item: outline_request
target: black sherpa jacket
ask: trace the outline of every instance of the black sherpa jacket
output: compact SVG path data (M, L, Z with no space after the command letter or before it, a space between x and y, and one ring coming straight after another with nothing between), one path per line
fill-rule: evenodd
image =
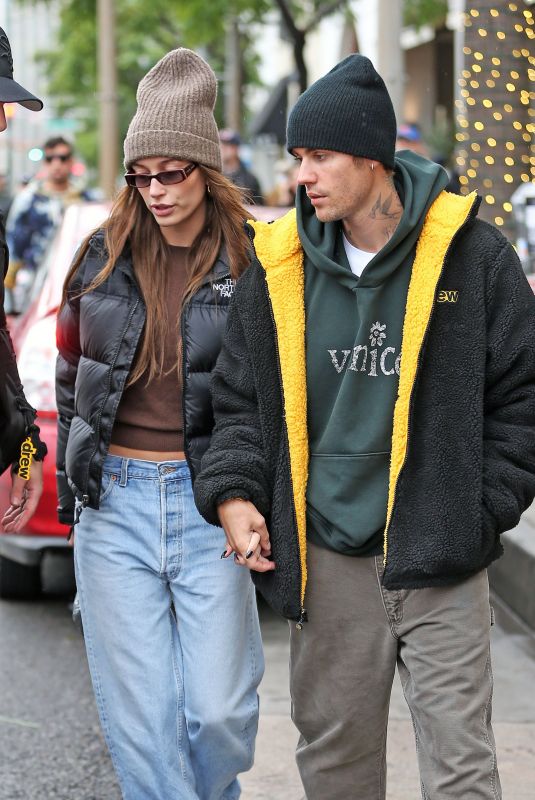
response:
M515 525L535 494L535 300L512 247L497 229L477 219L477 196L462 197L443 192L429 210L417 247L405 310L399 390L394 416L388 502L384 544L385 568L383 583L389 589L430 587L455 583L483 569L503 552L499 534ZM225 341L214 374L213 393L216 427L194 488L198 508L208 521L218 524L217 505L226 499L239 497L250 500L267 519L276 570L252 576L271 606L294 621L303 618L306 580L306 494L308 451L306 420L305 322L303 259L293 211L271 225L254 222L256 261L240 281L231 307Z

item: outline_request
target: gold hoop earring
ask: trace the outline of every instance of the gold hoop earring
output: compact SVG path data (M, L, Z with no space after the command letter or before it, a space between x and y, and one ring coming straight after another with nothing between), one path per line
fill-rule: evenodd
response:
M206 186L207 192L210 196L211 194L211 189L209 185L207 183Z

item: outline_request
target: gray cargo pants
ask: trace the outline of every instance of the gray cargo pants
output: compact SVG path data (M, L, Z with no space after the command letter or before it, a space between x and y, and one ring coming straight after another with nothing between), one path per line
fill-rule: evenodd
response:
M301 735L297 749L297 761L307 800L383 800L386 796L386 738L390 694L396 663L413 721L424 800L500 800L501 794L491 722L492 676L489 649L491 614L486 570L451 587L393 591L381 587L382 557L356 558L345 556L309 544L306 602L309 620L300 631L290 623L292 718Z

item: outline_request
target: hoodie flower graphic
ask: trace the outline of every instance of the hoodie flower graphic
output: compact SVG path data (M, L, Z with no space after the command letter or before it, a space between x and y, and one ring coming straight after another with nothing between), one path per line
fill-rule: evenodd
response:
M372 346L382 346L383 342L386 338L386 324L382 324L378 321L373 323L370 329L370 334L369 338Z

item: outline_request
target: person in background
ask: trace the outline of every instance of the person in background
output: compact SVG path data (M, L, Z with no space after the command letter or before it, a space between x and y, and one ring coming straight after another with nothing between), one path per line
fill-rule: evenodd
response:
M424 140L419 126L413 123L404 123L398 126L395 147L396 151L408 149L429 159L429 152Z
M215 73L199 55L182 47L167 54L140 82L137 94L138 106L124 142L126 182L102 228L84 241L67 278L58 323L57 399L58 413L57 471L60 521L73 525L76 579L90 670L103 729L125 800L236 800L241 795L237 774L251 768L258 720L258 688L264 665L254 588L247 573L221 558L226 539L220 528L207 525L197 513L191 485L210 439L213 422L210 385L237 277L249 266L250 246L244 223L247 215L241 191L223 175L217 127L213 113L217 89Z
M12 482L9 507L2 518L2 528L10 534L22 530L35 511L42 493L42 461L46 454L46 445L39 439L39 429L35 423L36 413L26 400L18 373L12 344L8 329L4 307L3 283L0 292L0 472L11 466ZM0 27L0 132L7 130L7 121L4 104L16 102L33 111L42 110L43 103L13 79L13 62L9 40L4 30ZM5 239L3 215L0 215L0 269L5 277L8 268L9 254ZM21 458L29 459L29 464L25 463L21 471ZM24 455L23 448L27 451Z
M259 183L255 175L247 168L245 164L240 158L239 152L241 144L241 139L238 133L230 129L222 129L219 134L223 167L224 174L237 186L245 191L247 200L257 205L263 205L264 201Z
M489 641L493 620L486 567L504 552L499 534L515 526L535 495L535 298L514 250L498 229L476 217L481 198L444 192L448 177L440 166L411 151L395 152L396 118L385 83L366 57L352 54L303 93L288 116L287 148L300 164L296 208L271 224L254 221L251 239L257 257L238 283L211 388L216 424L195 485L195 500L206 521L222 524L237 564L252 570L256 585L277 611L297 623L290 627L290 680L293 719L300 733L296 757L307 800L384 800L386 793L386 738L392 681L397 666L414 723L423 798L434 800L499 800L501 792L491 720L492 676Z
M90 193L76 185L71 172L73 164L73 146L62 136L47 139L43 146L43 174L14 197L7 220L7 240L11 255L10 265L5 282L6 289L13 293L17 279L17 274L22 267L34 274L41 262L49 244L62 219L66 207L71 203L90 199Z
M286 158L278 161L275 165L275 174L276 180L275 185L271 192L266 196L266 204L269 206L285 208L294 206L297 189L297 178L299 170L299 165L295 162Z
M429 159L430 157L428 148L425 143L419 126L413 123L411 124L404 123L398 127L397 131L396 146L396 151L403 150L410 150ZM459 175L456 168L451 168L444 157L435 156L432 160L444 167L449 177L449 181L445 188L448 192L459 193L461 188L459 179Z

